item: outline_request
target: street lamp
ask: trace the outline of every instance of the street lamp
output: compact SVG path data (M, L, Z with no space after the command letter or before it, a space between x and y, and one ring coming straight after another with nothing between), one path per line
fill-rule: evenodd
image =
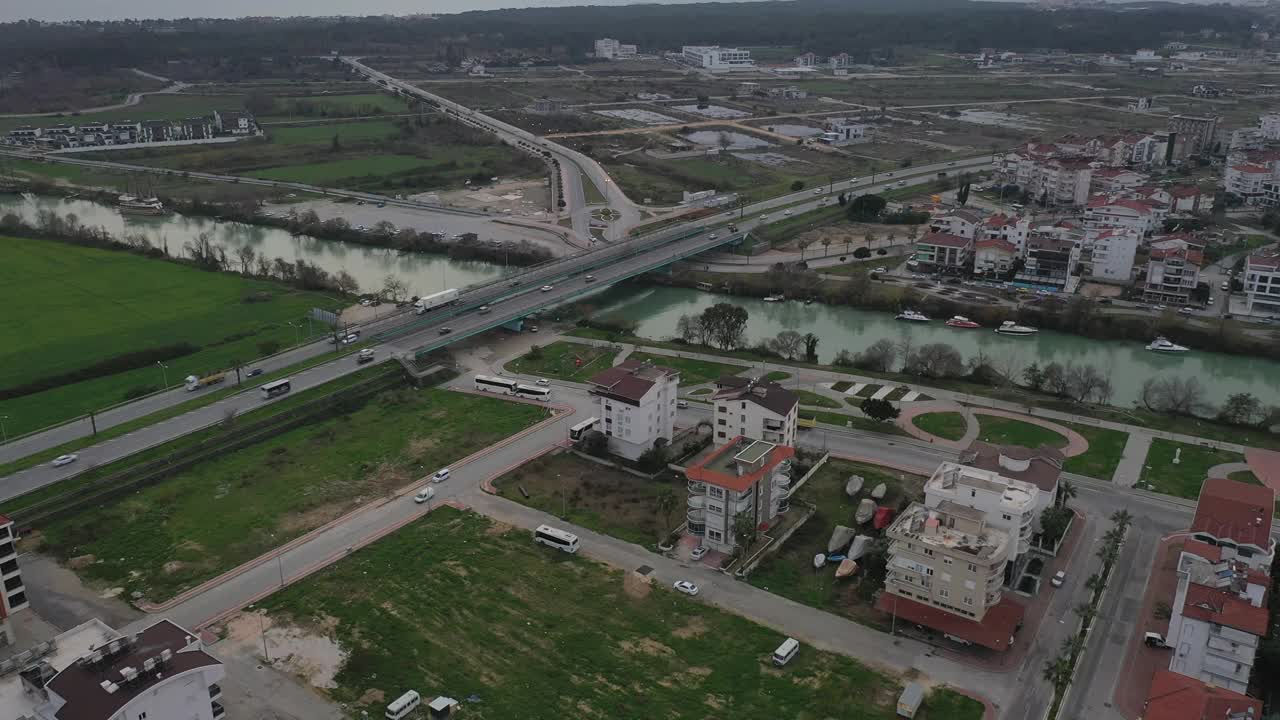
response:
M291 321L287 321L287 324L295 329L295 344L300 344L300 324L296 324Z
M162 370L163 388L168 388L167 377L167 365L160 361L155 362Z

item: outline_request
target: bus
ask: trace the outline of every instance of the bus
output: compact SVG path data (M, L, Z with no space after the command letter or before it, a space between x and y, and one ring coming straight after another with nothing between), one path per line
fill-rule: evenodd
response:
M595 425L598 421L598 417L591 417L571 427L569 431L569 439L575 442L579 441L585 433L593 429Z
M548 388L531 386L518 384L515 389L515 394L518 396L545 402L550 400L551 390Z
M499 392L509 394L514 394L518 385L516 381L498 377L477 375L474 380L476 390L490 392Z
M534 535L536 543L543 544L572 554L579 551L579 541L576 535L545 525L541 525L536 528Z
M262 399L267 400L287 393L291 391L291 380L287 378L263 384L260 388Z

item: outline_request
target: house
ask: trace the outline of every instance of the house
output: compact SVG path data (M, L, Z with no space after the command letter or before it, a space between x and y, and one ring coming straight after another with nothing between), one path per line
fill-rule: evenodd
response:
M1014 283L1055 292L1072 292L1075 288L1075 270L1078 264L1081 245L1075 239L1059 237L1038 233L1034 233L1027 239L1023 267L1015 274Z
M1213 154L1216 150L1219 118L1177 114L1168 118L1167 125L1168 131L1177 135L1183 139L1182 149L1178 159L1183 159L1187 157Z
M1082 266L1082 274L1096 281L1120 284L1128 284L1132 279L1136 252L1142 236L1135 230L1126 228L1113 228L1104 230L1087 230L1082 245L1080 259Z
M25 143L32 142L41 137L43 133L43 129L39 127L27 126L21 126L11 130L7 133L7 137L11 140Z
M716 391L713 397L715 442L722 443L736 436L794 447L796 440L799 396L775 382L735 376L722 376L716 383Z
M1005 583L1011 583L1020 573L1022 564L1031 548L1033 533L1038 524L1039 489L1029 483L1004 476L998 472L969 466L953 462L942 462L925 484L925 506L938 509L944 502L975 509L982 513L987 525L1003 531L1010 539L1009 562L1006 566Z
M973 249L973 239L941 232L931 232L916 243L915 258L918 262L932 266L935 270L957 273L967 269Z
M998 474L1004 478L1024 482L1037 488L1039 492L1035 498L1034 513L1038 529L1040 515L1058 500L1059 481L1066 458L1061 452L1048 446L1033 449L1012 445L994 445L980 441L974 441L957 457L960 464Z
M981 215L974 210L956 209L933 217L930 222L930 230L935 233L943 233L973 240L978 234L978 229L983 221Z
M1161 669L1154 674L1145 705L1143 720L1261 720L1263 702L1242 694L1167 670Z
M223 134L238 135L246 135L253 134L257 129L255 117L248 112L238 111L228 111L214 114L217 119L218 131Z
M1091 179L1092 183L1092 190L1097 193L1113 193L1141 186L1148 180L1148 176L1141 173L1123 168L1104 168L1093 171Z
M687 533L702 538L702 545L712 550L729 554L733 553L738 543L738 523L749 522L752 528L768 527L779 513L786 511L790 484L789 473L795 448L742 437L735 437L685 469L688 485L687 514Z
M794 63L796 67L801 67L810 68L814 67L818 64L819 60L818 56L812 52L806 52L794 58Z
M16 545L17 537L12 520L0 514L0 578L3 582L3 586L0 590L0 647L10 645L15 641L10 625L10 620L15 613L27 608L29 604L17 557Z
M565 107L565 102L560 99L554 99L546 97L535 98L533 109L535 113L551 113L562 112Z
M683 46L682 51L682 59L688 65L715 73L746 70L754 70L754 62L750 56L750 51L734 48L722 48L718 46Z
M824 131L819 140L827 145L839 146L859 143L868 140L868 128L866 124L854 122L847 118L829 118L824 121Z
M595 41L594 46L594 53L596 58L601 59L609 59L611 60L633 58L637 53L637 46L633 44L622 44L618 40L610 38L603 38Z
M848 53L843 52L833 55L828 58L828 62L830 69L834 71L843 70L847 70L851 64Z
M673 436L679 378L679 373L672 369L636 360L626 360L620 364L596 374L589 381L590 393L598 399L600 423L597 427L607 436L610 452L633 461L660 441L669 442Z
M877 600L877 608L903 621L927 626L963 643L979 645L994 651L1008 651L1023 614L1022 606L1003 597L1001 589L1015 539L987 523L981 511L943 499L935 508L913 502L887 529L885 535L889 540L885 589Z
M1247 257L1242 275L1248 313L1253 313L1255 305L1265 305L1270 312L1280 308L1280 251L1271 250L1254 253Z
M975 239L980 240L1001 240L1011 243L1017 250L1020 255L1030 232L1030 221L1019 215L1007 215L1003 213L996 213L986 218L977 229Z
M1272 514L1275 503L1275 491L1269 487L1252 485L1223 478L1209 478L1202 487L1190 531L1195 540L1219 548L1223 560L1237 560L1256 570L1269 571L1275 552L1275 544L1271 538Z
M1170 197L1169 208L1171 213L1183 213L1190 214L1207 213L1212 210L1213 192L1206 192L1193 185L1177 185L1168 188L1167 191Z
M1144 301L1185 305L1190 304L1190 296L1197 286L1203 261L1202 247L1179 239L1152 243L1146 273L1146 280L1143 292Z
M1148 235L1161 225L1167 214L1167 209L1163 206L1149 201L1133 199L1114 199L1107 196L1098 195L1091 198L1084 212L1084 226L1089 229L1105 229L1120 228L1134 230L1144 236Z
M989 274L1001 274L1006 273L1012 269L1016 260L1020 255L1017 248L1014 244L1002 239L984 239L974 242L974 273Z
M1270 168L1262 165L1246 164L1229 165L1224 174L1224 182L1225 190L1242 198L1246 205L1255 205L1262 204L1264 199L1264 183L1275 179Z
M225 717L220 683L226 676L223 664L206 652L199 634L162 619L133 634L121 634L95 618L27 651L30 663L19 671L0 677L0 697L5 698L7 716L39 720L145 720L149 718L181 718L193 720L220 720Z

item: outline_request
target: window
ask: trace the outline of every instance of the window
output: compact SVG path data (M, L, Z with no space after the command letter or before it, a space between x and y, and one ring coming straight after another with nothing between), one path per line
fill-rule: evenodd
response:
M708 538L711 540L719 542L719 541L723 541L723 535L720 531L712 530L708 530Z
M942 562L943 560L943 564L949 566L953 564L953 559L949 557L943 557Z
M1002 518L1007 521L1011 521L1012 519L1011 515L1007 514L1002 514Z
M938 593L940 598L945 599L949 599L949 589L944 587L939 589Z
M724 511L723 506L712 503L709 503L707 506L708 511L719 514L723 514Z
M934 554L933 550L928 548L924 548L923 553L924 555L932 557Z
M724 498L724 492L723 488L712 486L709 491L710 496L716 498Z
M970 606L974 605L973 597L969 596L964 596L963 601L964 604Z
M717 407L717 412L724 413L728 412L727 411L727 405L721 405Z
M977 568L976 564L972 563L968 563L968 567L967 569L971 572L976 572Z
M718 426L723 426L727 425L727 421L725 418L722 418L718 419Z
M723 431L719 431L717 436L721 439L727 439L727 434Z

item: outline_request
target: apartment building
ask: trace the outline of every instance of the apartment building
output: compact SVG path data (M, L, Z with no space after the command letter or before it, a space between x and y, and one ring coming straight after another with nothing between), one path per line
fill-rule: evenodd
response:
M750 521L752 528L768 527L780 513L788 509L791 459L795 456L795 448L743 437L735 437L685 469L688 486L687 513L687 533L701 538L702 546L717 552L732 554L737 546L735 523Z
M942 233L968 239L976 239L979 234L979 229L983 223L982 215L976 211L963 209L956 209L934 216L930 221L930 230L935 233Z
M794 58L794 64L796 67L809 68L814 68L819 64L820 60L819 56L812 52L806 52Z
M847 70L851 64L850 56L846 52L842 52L830 56L828 59L829 68L834 71Z
M1003 478L1023 482L1038 489L1035 499L1034 515L1037 530L1041 513L1056 502L1065 455L1048 445L1033 449L1014 445L995 445L975 440L958 456L958 462L963 465L997 474Z
M1027 241L1023 267L1015 274L1014 283L1020 283L1055 292L1073 292L1078 281L1075 271L1080 257L1080 243L1072 239L1055 237L1033 232Z
M774 382L735 376L723 376L716 381L716 391L713 397L714 410L713 415L715 442L723 443L736 436L794 447L796 440L799 398L797 394Z
M1124 168L1101 168L1093 171L1091 179L1093 192L1100 193L1114 193L1134 188L1141 186L1148 181L1148 175Z
M10 645L15 641L9 619L17 612L29 607L26 590L17 558L16 542L17 538L13 521L0 514L0 586L0 646Z
M754 69L754 62L750 56L750 51L734 48L722 48L718 46L683 46L682 51L682 58L686 64L713 72L727 72Z
M1173 213L1207 213L1211 211L1214 197L1214 193L1210 191L1206 192L1193 185L1178 185L1167 188L1170 198L1169 210Z
M885 588L877 600L877 608L903 620L931 627L962 643L978 644L993 650L1006 651L1013 643L1013 634L1022 616L1021 606L1004 599L1001 591L1010 554L1016 542L1006 533L988 524L980 510L943 499L934 508L914 502L885 530L889 543Z
M1120 284L1128 284L1132 279L1136 252L1140 242L1140 234L1135 230L1123 228L1116 228L1105 230L1087 230L1082 246L1080 259L1083 275L1096 281Z
M1012 243L1001 239L984 239L974 242L974 272L984 274L1001 274L1009 272L1014 266L1014 262L1019 256L1018 248Z
M930 266L940 272L959 273L966 269L970 260L974 243L972 239L941 232L933 232L916 242L915 259L919 262Z
M1030 483L1006 477L997 472L945 461L934 472L925 485L925 506L936 509L946 502L980 511L987 524L1007 534L1011 540L1004 582L1009 583L1030 550L1034 531L1037 524L1037 509L1039 505L1039 489Z
M634 460L661 440L669 441L673 436L679 378L678 371L638 360L627 360L620 364L598 373L589 380L591 394L598 399L599 428L607 437L610 451L622 457Z
M1119 198L1097 195L1090 199L1084 213L1084 224L1086 228L1101 229L1123 228L1134 230L1145 236L1157 230L1167 216L1167 206L1148 200Z
M1167 126L1168 131L1177 135L1181 140L1181 152L1178 159L1194 156L1206 156L1216 151L1219 117L1205 117L1179 114L1168 117Z
M1253 569L1268 572L1275 555L1275 544L1271 537L1273 510L1275 506L1275 491L1265 486L1257 486L1222 478L1209 478L1202 487L1190 531L1195 540L1218 549L1220 560L1241 562Z
M1261 701L1242 694L1167 670L1157 670L1152 679L1143 715L1143 720L1261 720L1263 705Z
M617 39L609 38L595 39L594 48L594 54L597 59L611 59L609 60L632 58L637 54L637 46L633 44L622 44Z
M1280 252L1272 250L1252 254L1247 258L1242 275L1246 300L1247 312L1253 313L1255 306L1260 306L1261 310L1274 311L1280 308Z
M996 213L984 219L978 229L974 240L1001 240L1011 243L1017 250L1020 255L1023 250L1027 239L1030 233L1030 220L1018 215L1009 215L1002 213Z
M1046 205L1080 207L1085 205L1089 197L1093 169L1088 158L1052 159L1040 166L1039 171L1032 184L1026 187L1033 197L1043 198Z
M159 620L136 634L121 634L97 620L91 620L29 650L26 654L0 663L0 709L9 717L36 720L155 720L179 718L186 720L219 720L226 717L219 683L225 678L224 664L205 652L199 635L168 620Z
M1152 242L1146 272L1146 278L1143 293L1144 300L1157 303L1186 305L1190 303L1192 292L1196 289L1203 260L1201 247L1180 239Z
M1263 204L1265 192L1264 184L1274 179L1274 175L1269 167L1263 165L1249 164L1236 164L1228 166L1224 173L1224 187L1226 191L1241 197L1246 205L1256 205Z

